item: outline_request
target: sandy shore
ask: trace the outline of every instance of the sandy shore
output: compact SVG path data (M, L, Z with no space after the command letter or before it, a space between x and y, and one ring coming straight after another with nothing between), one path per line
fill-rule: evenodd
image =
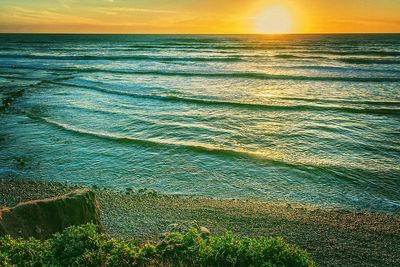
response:
M121 238L130 236L140 240L156 238L168 229L168 225L175 223L190 225L195 224L208 227L212 233L217 234L230 230L237 234L256 237L263 235L268 236L283 236L288 242L297 244L309 251L319 266L400 266L400 214L358 213L336 210L319 209L307 206L255 202L251 201L204 199L161 195L151 193L115 192L94 188L100 201L102 217L105 227L110 235ZM65 184L19 180L1 179L0 184L0 206L13 206L21 201L51 197L68 192L78 187Z

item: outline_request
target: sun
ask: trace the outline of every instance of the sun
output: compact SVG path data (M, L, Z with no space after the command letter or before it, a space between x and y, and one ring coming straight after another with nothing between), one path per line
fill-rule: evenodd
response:
M265 34L278 34L291 33L293 25L293 20L291 12L287 7L279 5L275 5L277 6L272 6L266 7L256 16L255 21L255 29L254 29L256 33Z

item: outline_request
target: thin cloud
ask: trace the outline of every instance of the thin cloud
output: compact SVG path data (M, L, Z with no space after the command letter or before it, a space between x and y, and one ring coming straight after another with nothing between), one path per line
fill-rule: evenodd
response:
M62 14L63 13L54 12L46 10L35 10L27 9L19 7L12 7L10 11L7 15L9 17L17 20L21 22L41 23L45 22L50 23L48 22L54 23L67 21L73 23L89 23L94 24L99 22L93 19L86 18L78 16ZM45 21L42 19L45 18Z
M62 7L66 9L70 9L70 7L66 2L66 0L58 0L58 1Z
M141 13L155 13L174 14L178 14L182 12L180 12L169 10L151 9L138 8L134 8L116 7L111 7L109 8L98 8L98 10L105 12L112 12L117 13L115 12L128 13L136 13L134 12Z

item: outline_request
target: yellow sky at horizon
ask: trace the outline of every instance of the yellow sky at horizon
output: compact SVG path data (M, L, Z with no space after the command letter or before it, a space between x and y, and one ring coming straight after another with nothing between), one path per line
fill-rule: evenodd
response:
M71 33L208 33L277 33L281 32L298 33L359 33L400 32L400 1L394 0L382 0L378 3L374 0L338 0L334 1L306 0L207 0L200 1L188 0L175 1L155 0L7 0L2 0L0 4L0 32L48 32Z

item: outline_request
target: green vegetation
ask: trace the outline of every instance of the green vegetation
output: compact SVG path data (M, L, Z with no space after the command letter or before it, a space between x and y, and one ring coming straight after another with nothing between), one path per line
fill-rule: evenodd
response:
M173 232L165 234L158 242L139 244L131 240L118 240L109 238L104 234L98 233L95 225L89 224L77 227L70 227L62 233L54 235L51 239L44 241L33 239L25 240L6 237L0 237L0 266L269 266L315 266L314 262L310 259L308 253L297 247L286 243L280 238L265 238L255 239L247 238L241 239L230 233L220 236L213 236L200 232L194 228L183 233Z

